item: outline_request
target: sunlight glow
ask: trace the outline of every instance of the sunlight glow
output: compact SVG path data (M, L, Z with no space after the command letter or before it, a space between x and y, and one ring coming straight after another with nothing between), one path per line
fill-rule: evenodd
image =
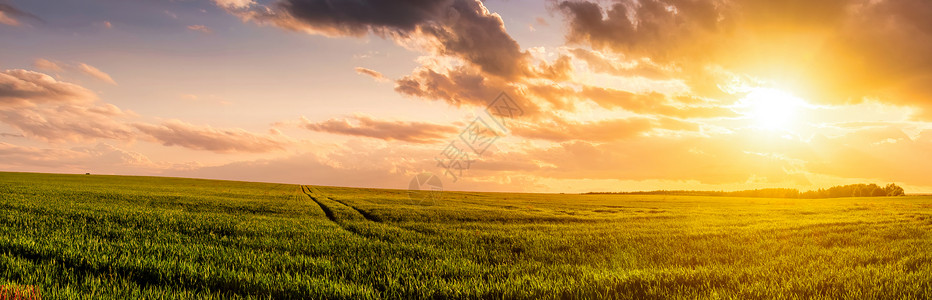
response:
M739 112L753 121L756 127L769 130L790 130L797 118L799 110L806 105L805 101L786 92L781 90L769 88L755 88L742 99L738 103Z

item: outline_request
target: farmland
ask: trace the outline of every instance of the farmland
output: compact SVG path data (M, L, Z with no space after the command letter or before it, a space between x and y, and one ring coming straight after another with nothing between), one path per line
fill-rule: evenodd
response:
M0 285L36 286L44 298L309 298L354 299L461 298L871 298L927 299L932 296L932 196L818 199L786 199L649 195L587 195L444 192L439 200L410 199L407 191L149 177L15 173L0 173Z

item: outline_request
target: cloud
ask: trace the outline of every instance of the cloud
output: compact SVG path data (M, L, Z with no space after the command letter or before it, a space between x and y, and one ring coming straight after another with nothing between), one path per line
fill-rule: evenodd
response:
M681 51L690 44L703 42L704 33L717 30L720 24L731 19L719 21L715 9L723 1L666 1L649 0L640 2L628 1L613 1L608 9L603 9L597 2L583 1L560 1L557 8L568 18L569 28L568 41L572 43L588 44L598 49L611 49L624 54L638 57L647 56L659 61L668 61L677 57L670 51Z
M591 101L606 109L620 108L643 115L683 118L711 118L735 116L735 112L726 107L687 95L668 95L657 92L638 93L571 83L566 85L529 82L510 82L487 77L464 66L443 73L424 68L418 70L413 74L397 80L395 90L402 94L420 98L443 101L458 107L464 105L484 107L503 91L512 96L520 107L525 111L525 116L535 120L552 118L557 111L575 111L581 102ZM572 86L581 86L580 90Z
M110 75L94 67L84 63L77 63L77 69L83 73L102 81L115 85L117 84Z
M653 129L653 123L650 119L642 118L627 118L603 121L589 122L570 122L562 120L555 120L548 122L535 124L530 126L518 127L513 130L513 134L528 138L547 140L557 142L561 142L573 140L580 140L596 142L602 142L630 138L644 133Z
M78 85L59 81L48 75L42 73L19 69L0 71L0 108L9 107L31 106L46 103L89 103L96 100L96 94Z
M518 44L507 32L500 16L490 11L478 0L410 1L320 1L278 0L267 6L259 4L236 8L220 5L229 12L247 21L303 32L334 37L342 36L357 37L373 34L390 39L403 46L429 53L418 60L423 64L411 74L396 80L396 92L418 98L443 101L455 106L484 106L502 91L515 96L530 117L537 115L542 111L541 105L551 105L558 109L569 109L574 107L564 99L528 93L531 89L543 90L554 81L570 80L573 69L572 58L563 54L552 63L541 59L538 64L529 52L522 50ZM365 74L376 76L371 71L356 69Z
M202 32L200 33L210 34L214 32L211 29L204 25L191 25L186 27L188 28L188 29L193 31Z
M375 0L357 1L299 0L280 0L270 6L252 5L230 5L224 1L216 3L242 19L264 24L272 24L286 29L330 36L361 36L370 33L393 38L403 45L416 44L434 54L460 58L490 75L508 78L518 78L528 74L528 54L522 51L517 43L505 30L504 23L499 15L489 12L481 2L476 0L457 0L423 1L412 0L387 2Z
M449 0L435 1L399 1L395 2L373 1L359 1L349 2L284 0L277 3L278 8L296 18L310 28L335 35L363 35L371 31L375 32L396 31L402 34L409 34L413 32L421 25L428 22L438 20L454 2Z
M134 131L118 119L127 116L122 110L110 104L98 105L66 105L27 107L0 109L2 122L20 130L28 136L52 142L75 141L90 141L100 138L129 141L133 139Z
M226 106L231 105L234 103L229 101L215 95L205 95L201 96L193 94L181 94L180 98L188 101L197 102L207 102L221 105Z
M380 37L424 54L410 74L394 81L397 94L461 106L484 107L502 91L513 97L526 112L511 130L518 143L503 146L474 170L478 181L536 183L541 179L570 180L667 180L671 182L700 181L707 184L806 183L814 175L877 177L931 185L920 170L928 165L921 150L929 149L928 133L906 135L901 131L873 131L845 128L841 136L775 142L756 137L767 133L743 131L728 105L741 94L723 95L731 81L778 85L815 103L840 104L868 97L895 104L932 108L932 57L932 36L928 3L914 0L890 1L613 0L605 1L556 1L554 8L566 18L568 48L529 47L526 51L506 32L503 20L477 0L401 1L247 0L213 0L216 5L245 21L329 37ZM411 173L435 167L433 145L458 131L454 126L356 116L299 121L304 129L353 137L340 150L275 158L297 143L281 135L194 125L175 120L154 124L130 120L131 114L99 101L91 91L37 72L16 70L0 73L0 120L28 137L51 141L92 141L96 139L149 140L165 145L221 153L266 153L266 159L201 168L185 175L362 186L404 186ZM16 152L77 157L96 151L132 160L118 151L85 149L56 150L25 148ZM37 59L35 66L48 72L76 71L80 65ZM896 165L883 156L917 157L917 163ZM355 71L380 81L389 79L375 70L359 67ZM209 31L205 26L191 25L190 30ZM90 75L113 84L113 78ZM191 100L204 100L208 97L189 96ZM538 18L536 25L545 25L547 20ZM666 84L676 88L654 88Z
M676 65L678 70L670 75L683 79L700 96L712 96L713 89L706 87L728 84L729 78L718 78L708 83L707 71L718 69L740 76L746 76L792 92L810 101L826 104L856 103L868 98L922 109L919 118L932 119L932 102L927 101L932 95L932 58L925 54L932 52L932 3L920 0L887 1L835 0L813 2L800 0L780 1L746 0L740 1L618 0L602 5L595 1L559 1L555 7L566 17L568 28L567 41L574 44L586 45L600 51L608 51L637 60L644 58L663 65Z
M545 140L555 142L577 141L600 142L607 142L635 138L651 132L657 129L665 129L677 131L695 131L699 129L697 124L677 120L668 118L654 119L639 117L633 117L587 122L570 121L556 118L547 121L541 121L530 123L514 128L513 134L521 137Z
M221 7L236 9L248 8L248 7L256 4L253 0L212 0L215 4Z
M354 187L407 189L412 178L420 173L429 172L442 176L443 170L438 168L434 157L440 155L438 148L407 144L389 144L368 140L354 140L335 147L324 144L309 144L304 147L315 151L279 157L237 162L216 166L208 166L179 171L169 170L164 174L172 176L239 180ZM546 187L535 182L533 177L518 175L502 179L474 176L466 178L455 183L448 176L441 179L446 190L480 190L485 191L546 190Z
M60 166L63 164L73 164L73 161L82 156L79 152L62 149L44 149L32 147L19 146L0 142L0 157L3 165L21 165L47 167Z
M133 141L141 132L153 140L168 146L176 145L197 150L205 150L219 153L242 152L260 153L281 150L289 143L284 136L266 136L254 134L240 129L215 129L208 127L198 127L175 120L165 122L160 125L141 123L130 124L128 119L135 115L111 104L100 103L93 92L74 84L58 81L46 74L24 70L8 70L0 73L0 121L23 132L25 136L51 142L86 142L101 139Z
M721 106L690 106L676 100L684 100L688 102L698 102L687 97L672 97L659 93L653 92L641 94L607 88L584 86L580 95L589 99L597 103L598 105L608 109L617 108L621 108L635 113L651 115L657 115L681 118L700 118L733 117L738 115L735 112L728 108Z
M791 160L746 151L723 141L734 140L738 136L728 135L715 138L688 136L674 138L646 136L600 143L578 140L563 142L553 146L528 148L522 151L502 154L503 159L537 162L542 167L533 174L540 177L559 179L669 180L680 181L694 180L704 184L743 184L753 180L762 181L773 184L791 182L799 184L807 184L805 172ZM488 161L489 165L496 161Z
M520 143L507 145L488 155L484 155L467 172L467 176L454 185L447 176L442 178L449 189L554 191L546 186L539 186L541 182L561 182L610 180L639 182L645 180L662 181L673 187L700 184L711 187L751 188L762 186L780 186L814 188L813 181L821 176L841 174L841 180L831 184L851 183L843 178L860 178L909 184L930 185L924 171L932 161L919 159L916 164L896 164L894 160L884 158L885 148L903 150L887 157L922 157L921 152L932 144L931 135L925 132L913 140L897 130L875 128L832 139L820 138L809 141L787 140L777 144L770 142L773 137L745 131L713 136L682 136L674 137L636 134L626 138L607 138L595 141L569 138L555 144ZM392 145L356 140L333 148L322 145L309 145L315 152L180 171L170 171L169 175L213 178L366 187L404 188L412 175L425 171L440 173L433 160L440 150L414 145ZM876 145L859 149L828 147L833 144ZM614 186L606 190L625 190L625 186ZM554 128L554 135L569 136ZM599 136L591 133L586 139ZM604 137L612 136L607 129ZM869 166L863 169L856 166Z
M6 12L4 10L0 10L0 24L3 24L11 26L18 26L19 22L14 18L8 17Z
M361 67L356 67L355 70L357 73L365 75L372 77L378 81L386 81L389 79L387 79L379 72L369 69Z
M115 85L117 84L110 75L93 66L79 62L71 64L47 59L39 58L32 64L37 68L41 70L52 72L76 71L107 83Z
M414 143L435 143L446 138L457 132L457 127L424 122L412 122L377 120L366 116L358 115L351 118L335 119L319 122L312 122L304 118L301 119L300 127L315 131L346 135L367 137L390 141L396 140Z
M11 26L17 26L21 25L20 19L22 18L40 21L42 20L32 14L23 11L19 9L8 4L0 3L0 24L3 24Z
M485 106L503 91L513 95L515 91L507 82L494 78L487 77L467 67L459 67L444 74L427 68L416 70L413 75L406 76L396 81L395 91L407 95L422 98L446 101L450 104L456 106L466 105Z
M895 124L884 126L874 125L834 137L816 136L807 140L780 137L781 133L764 133L740 129L728 134L667 136L619 132L619 135L628 137L599 139L597 134L582 132L563 133L563 127L542 124L543 128L553 128L551 133L559 143L555 145L533 146L525 144L509 152L501 152L482 161L483 165L494 165L502 161L535 162L541 168L529 172L535 176L559 179L588 179L696 181L705 184L748 186L789 186L808 187L819 176L830 176L839 180L832 184L854 183L860 180L903 183L916 186L931 186L932 181L926 174L932 163L925 153L932 148L932 130L927 129L911 137ZM514 169L503 169L498 172L523 172L526 167L514 166ZM909 163L903 163L902 157L911 157ZM595 123L585 126L599 126ZM571 138L579 134L579 139Z
M133 124L134 127L154 140L166 146L179 146L196 150L203 150L221 153L243 152L252 153L262 153L283 150L288 143L283 137L277 136L258 135L241 129L216 129L209 127L201 127L175 120L170 120L158 125L139 123Z
M6 170L34 172L38 171L51 172L97 173L126 174L131 172L135 174L148 174L153 175L170 166L165 164L155 163L145 156L139 153L118 148L112 145L101 143L91 147L76 147L68 149L60 148L42 148L14 145L0 142L0 168Z
M932 130L923 130L913 138L904 133L902 129L895 126L874 126L835 137L817 136L810 141L811 151L791 153L789 154L806 161L806 167L813 172L843 177L873 178L891 182L899 182L913 185L932 186L932 179L927 174L932 165L932 161L927 154L928 149L932 149ZM903 158L908 158L906 163Z
M268 158L249 161L234 162L218 166L208 166L186 170L170 170L165 173L171 176L234 180L304 184L362 187L405 188L412 175L406 177L405 170L412 173L417 169L405 167L409 164L399 159L393 159L398 151L391 148L369 148L374 151L350 152L356 149L342 150L351 153L349 160L337 155L322 155L316 152L305 153L277 158ZM430 158L425 152L423 157Z
M97 96L87 89L70 83L58 81L46 74L24 70L5 70L0 76L0 121L22 131L27 136L53 142L72 141L86 141L102 138L131 140L133 135L130 128L117 119L130 115L113 105L97 103Z
M37 68L41 70L56 72L60 72L64 71L63 67L57 62L52 61L45 59L40 58L35 60L34 65Z
M670 75L664 68L644 59L631 61L619 61L615 59L607 57L602 52L576 48L570 51L575 57L584 61L593 71L601 73L607 73L613 75L625 77L634 76L638 76L653 79L668 79Z
M533 77L547 79L554 81L570 81L574 70L570 56L561 55L554 63L549 63L542 61L533 72L535 73Z

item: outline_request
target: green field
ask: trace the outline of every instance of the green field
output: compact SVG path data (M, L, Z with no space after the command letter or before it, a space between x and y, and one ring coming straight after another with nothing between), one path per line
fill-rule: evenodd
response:
M932 297L932 197L785 199L670 196L524 194L445 192L441 200L420 202L409 198L406 191L145 177L0 173L0 284L37 286L44 299L73 298L325 298L368 299L455 298L732 298L736 299L789 298L925 299Z

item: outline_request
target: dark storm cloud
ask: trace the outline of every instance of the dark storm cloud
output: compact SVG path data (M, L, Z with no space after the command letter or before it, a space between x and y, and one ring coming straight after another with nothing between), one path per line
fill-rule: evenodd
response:
M405 34L411 33L421 24L437 21L438 17L452 4L453 0L443 0L439 1L431 0L381 1L340 1L318 0L285 0L278 3L278 6L282 8L292 16L302 21L308 26L318 28L326 28L349 35L361 35L371 31L393 30Z
M489 75L511 78L518 78L528 74L528 54L521 50L517 42L506 32L504 24L498 15L489 12L481 2L474 0L448 0L436 1L422 0L388 1L371 0L367 1L287 0L281 0L269 6L254 5L238 6L221 6L244 19L266 24L272 24L287 29L331 36L361 36L371 32L386 37L398 38L400 43L413 39L427 39L428 50L437 54L457 57L479 68Z
M665 61L671 58L668 51L677 49L678 44L696 42L692 39L706 32L719 30L720 26L715 9L716 3L712 1L648 1L620 1L613 3L605 11L598 3L586 1L566 1L558 3L558 8L568 17L569 25L568 42L589 44L600 49L607 48L638 55L648 55L656 60Z

